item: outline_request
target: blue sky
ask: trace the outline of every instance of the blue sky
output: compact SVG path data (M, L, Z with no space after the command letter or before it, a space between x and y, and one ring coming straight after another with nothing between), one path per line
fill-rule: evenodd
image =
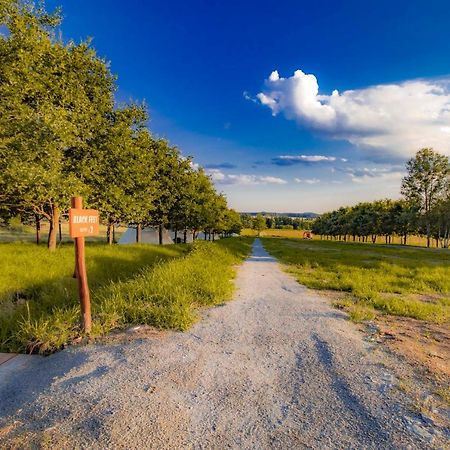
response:
M78 0L48 2L49 7L61 3L64 17L62 32L65 39L80 40L90 36L99 55L110 61L112 70L118 77L117 101L146 100L151 115L150 128L155 135L165 137L209 171L219 190L225 192L231 206L238 210L307 211L321 212L343 205L390 196L397 198L405 161L424 145L450 155L450 3L446 1L216 1L212 0L196 1Z

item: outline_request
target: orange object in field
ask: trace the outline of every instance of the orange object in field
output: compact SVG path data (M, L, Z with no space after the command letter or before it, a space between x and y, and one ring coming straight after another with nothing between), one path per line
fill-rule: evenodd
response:
M305 231L303 234L303 239L312 239L312 233L309 231Z
M95 236L99 234L99 214L97 210L90 209L86 209L71 208L69 211L69 225L70 237L73 238Z

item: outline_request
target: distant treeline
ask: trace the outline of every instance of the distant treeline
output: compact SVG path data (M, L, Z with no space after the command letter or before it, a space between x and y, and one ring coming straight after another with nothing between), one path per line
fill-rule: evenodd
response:
M146 107L139 104L115 105L116 80L106 61L98 57L89 42L64 42L57 33L61 20L61 12L48 13L41 2L37 5L31 0L1 0L0 5L0 27L6 31L0 35L0 222L7 223L12 217L19 216L23 222L35 224L38 242L41 221L49 221L48 247L55 250L58 226L62 216L67 214L72 196L84 196L86 207L98 208L102 222L107 226L108 243L112 242L113 226L120 223L136 226L136 240L140 241L140 229L145 226L159 226L161 244L163 226L180 231L190 230L195 234L202 229L207 234L240 232L240 215L228 208L225 197L217 192L209 176L165 140L155 138L147 128L148 116Z
M269 216L265 216L264 213L259 213L254 216L250 215L250 213L243 213L241 216L241 222L243 228L255 229L260 231L264 229L278 229L301 230L310 229L315 220L311 218L294 217L279 215ZM312 213L306 213L309 214L314 214L314 218L319 215Z
M312 233L329 238L376 243L379 238L383 236L385 243L391 243L393 235L401 236L403 244L407 244L408 235L422 235L427 237L427 246L431 246L431 240L434 239L436 247L448 248L450 235L450 184L449 179L450 173L449 158L430 149L422 149L407 164L407 174L403 179L401 187L402 200L383 200L360 203L351 207L342 207L337 210L323 214L312 223Z

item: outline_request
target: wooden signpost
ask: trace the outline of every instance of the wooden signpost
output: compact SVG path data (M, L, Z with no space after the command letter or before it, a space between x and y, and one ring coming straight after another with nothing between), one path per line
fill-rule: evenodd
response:
M78 283L79 294L81 310L81 323L83 331L87 333L91 332L91 316L90 297L86 271L85 256L85 243L84 238L90 236L94 236L99 234L99 214L97 210L87 209L82 209L82 197L72 197L72 207L69 211L69 225L70 237L74 239L75 243L75 272Z

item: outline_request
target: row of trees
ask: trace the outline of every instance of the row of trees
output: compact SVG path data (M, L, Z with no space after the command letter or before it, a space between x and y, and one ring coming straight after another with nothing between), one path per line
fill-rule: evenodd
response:
M393 235L402 236L402 242L406 245L408 235L415 234L427 236L427 246L431 246L431 239L435 239L436 245L445 248L449 248L450 232L450 167L448 158L428 148L419 151L407 164L407 175L403 178L401 188L403 199L395 201L387 199L369 203L365 202L352 207L342 207L335 211L324 214L313 222L312 230L314 234L345 240L371 241L375 243L380 236L384 236L385 242L390 243Z
M265 223L264 229L281 229L300 230L309 229L314 221L314 219L311 219L299 217L292 217L280 215L278 216L267 216L263 214L258 214L257 216L253 216L245 213L241 215L242 228L256 229L254 223L258 220L262 220L258 217L262 217Z
M87 206L98 209L107 228L108 242L112 242L113 228L116 223L135 224L138 242L142 226L159 226L161 243L163 226L170 226L177 231L193 230L194 235L200 230L210 233L240 232L240 216L228 208L224 196L216 192L211 180L202 169L196 169L189 158L183 158L178 149L162 139L154 139L147 127L148 117L145 105L133 104L118 107L114 102L115 80L106 61L98 57L89 42L63 42L54 32L61 21L60 11L50 14L41 6L36 6L32 1L0 0L0 26L8 31L0 35L0 214L4 223L17 214L25 221L34 221L38 230L43 219L49 222L48 247L55 250L58 222L69 209L71 196L84 195Z

